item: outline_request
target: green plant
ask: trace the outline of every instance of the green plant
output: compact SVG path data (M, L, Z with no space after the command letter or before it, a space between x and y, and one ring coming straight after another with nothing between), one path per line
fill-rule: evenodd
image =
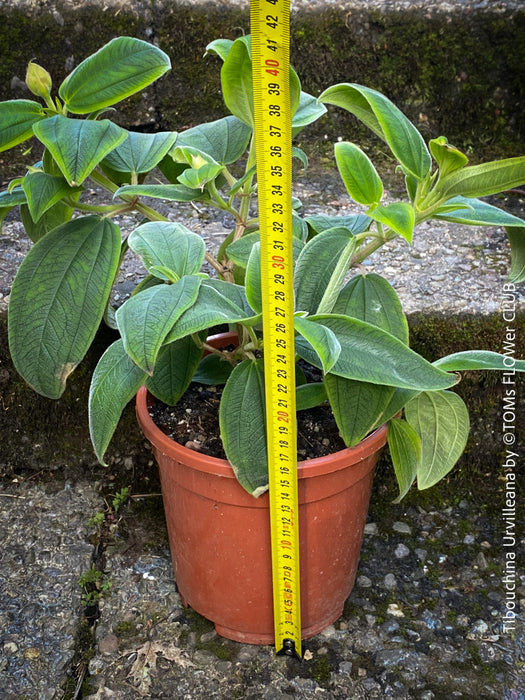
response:
M23 99L0 103L0 149L5 150L34 135L44 145L44 158L0 195L0 215L19 205L25 228L35 244L23 262L13 285L9 313L10 350L17 370L36 391L55 399L62 394L67 378L83 358L102 319L119 330L121 337L108 348L94 372L89 398L91 437L101 461L124 407L143 383L162 401L175 405L192 380L225 385L219 410L223 444L241 485L256 496L267 488L262 325L258 221L249 207L256 195L250 39L215 40L207 49L223 60L221 76L224 101L232 115L184 131L147 134L128 132L102 116L108 108L152 82L170 68L169 58L157 48L132 38L115 39L75 68L52 98L52 80L44 69L30 63L27 85L44 103ZM329 401L346 445L354 445L381 423L388 422L388 440L402 497L416 478L419 489L428 488L449 472L465 447L468 431L468 411L458 395L448 390L459 381L458 370L505 368L503 355L482 351L460 352L431 363L409 348L407 323L398 297L387 280L375 274L360 274L363 260L400 235L410 244L417 223L433 218L478 225L506 226L513 254L510 277L512 284L525 279L524 221L478 199L525 182L525 156L469 167L466 156L440 136L426 145L418 131L384 95L355 83L330 86L318 100L303 92L294 69L289 70L294 134L323 115L326 102L350 111L388 145L406 179L407 201L382 204L383 184L369 157L354 143L336 143L335 161L350 196L365 209L355 216L293 216L296 355L322 371L322 382L307 383L301 369L296 370L298 410ZM206 250L202 237L167 219L144 201L144 197L181 202L203 201L234 218L235 225L216 257ZM125 255L141 257L149 273L122 307L114 310L109 302L111 288ZM210 327L225 323L236 326L239 343L235 350L216 350L205 343ZM84 186L90 180L110 194L110 203L95 205L83 202ZM136 211L146 220L131 231L121 232L113 219L121 213ZM203 262L214 268L213 277L202 271ZM148 174L158 166L165 181ZM295 147L294 155L306 164L305 154ZM524 361L515 361L514 370L525 370ZM349 269L357 273L347 283Z
M78 585L83 589L82 600L82 604L87 607L98 603L101 597L109 594L112 586L112 580L105 578L104 573L92 565L91 569L80 576L78 580Z

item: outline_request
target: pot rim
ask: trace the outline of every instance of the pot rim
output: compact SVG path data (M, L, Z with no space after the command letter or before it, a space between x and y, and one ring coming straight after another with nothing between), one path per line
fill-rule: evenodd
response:
M157 449L183 463L188 465L197 470L236 480L233 469L228 460L214 457L200 453L185 447L168 436L155 424L149 413L148 408L157 400L143 385L136 394L136 410L138 419L144 435ZM373 453L379 450L385 445L387 437L387 424L376 429L356 445L325 456L303 461L298 461L298 479L309 478L336 471L351 464L359 463Z

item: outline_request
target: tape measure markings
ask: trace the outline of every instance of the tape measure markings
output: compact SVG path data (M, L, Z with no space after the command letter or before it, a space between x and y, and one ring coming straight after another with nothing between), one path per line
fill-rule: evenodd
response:
M289 73L289 0L251 0L252 61L254 81L255 129L261 249L261 267L269 475L275 632L275 643L278 652L301 655L300 585L298 519L294 328L291 180L292 169L291 120Z

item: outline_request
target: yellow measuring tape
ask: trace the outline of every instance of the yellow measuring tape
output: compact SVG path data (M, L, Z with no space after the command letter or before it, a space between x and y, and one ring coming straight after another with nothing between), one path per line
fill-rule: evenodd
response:
M291 200L292 168L291 117L289 75L289 18L290 0L251 0L251 30L256 151L260 226L264 345L271 534L275 632L276 652L301 656L300 588L298 518L294 332L293 317L294 307L292 253L292 205Z

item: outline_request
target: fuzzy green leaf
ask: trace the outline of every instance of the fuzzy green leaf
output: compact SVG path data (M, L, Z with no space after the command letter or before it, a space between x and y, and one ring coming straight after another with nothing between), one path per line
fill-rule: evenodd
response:
M40 104L30 100L12 100L8 101L0 102L0 152L7 150L33 136L33 125L39 121L47 118Z
M317 235L306 244L300 254L295 268L294 283L296 299L296 311L316 312L323 297L339 260L341 256L354 237L347 229L341 227L327 230Z
M300 316L294 316L294 329L313 347L321 361L323 370L326 373L330 371L340 355L341 347L339 342L332 331L321 324L315 323L307 319Z
M71 221L51 231L33 246L22 263L12 286L9 313L9 339L11 355L17 370L36 391L50 398L59 398L63 392L67 378L84 356L92 342L104 313L113 281L118 267L120 251L120 233L118 227L110 221L90 216Z
M146 372L152 375L159 350L170 330L183 313L193 305L197 298L202 278L194 276L186 276L174 284L154 286L131 297L117 310L116 315L117 324L124 343L125 350L134 362Z
M219 409L220 428L224 449L239 482L251 495L258 497L268 489L268 472L266 434L264 375L262 359L255 361L245 360L235 367L224 388Z
M212 386L217 386L225 384L234 367L228 362L224 360L219 356L214 354L210 354L203 357L192 379L193 382L199 383Z
M406 117L390 100L380 93L369 88L353 83L343 83L331 87L324 91L319 98L319 102L333 104L341 107L352 113L383 140L388 144L396 158L401 164L405 173L410 174L422 181L431 171L431 158L424 141L419 132Z
M421 458L421 440L415 430L406 422L400 419L391 419L388 425L388 442L391 456L400 492L394 503L399 503L410 489L416 477Z
M212 122L199 125L180 133L176 145L190 147L201 151L209 156L218 163L225 164L230 164L237 161L245 151L248 145L252 131L245 123L233 116L228 116Z
M469 420L468 411L463 401L457 394L447 391L423 392L411 400L405 407L405 414L407 422L412 426L421 439L422 450L420 463L417 468L417 488L421 490L431 487L449 473L465 449L469 431Z
M525 281L525 226L523 227L506 228L511 250L511 254L512 262L509 274L509 280L514 283L519 283Z
M456 353L440 359L432 363L436 366L447 371L482 370L508 370L510 367L516 371L525 371L525 360L517 360L513 358L490 351L471 350Z
M202 349L197 346L190 335L161 348L156 359L153 375L147 378L146 387L154 396L168 405L175 405L191 383L195 371L202 357Z
M310 317L309 321L321 324L332 331L341 345L341 352L337 361L330 372L350 379L403 388L434 391L452 386L457 383L458 378L435 367L392 335L368 323L341 315L326 314ZM315 366L322 368L322 363L313 348L296 338L296 353Z
M368 215L373 219L388 227L403 237L410 243L412 242L412 237L415 224L415 211L411 204L404 202L397 202L384 206L377 206L368 210Z
M37 222L43 214L64 197L78 191L78 188L71 188L65 179L61 176L55 176L42 172L33 172L25 176L22 182L22 186L27 198L28 205L33 221Z
M337 142L335 146L335 156L338 169L347 190L354 201L366 205L372 205L380 202L383 192L383 184L373 164L366 154L355 144L348 142Z
M116 340L104 353L98 363L93 374L89 394L89 425L91 438L97 456L100 462L104 464L104 455L120 419L123 410L142 385L146 377L146 373L133 363L125 351L122 340Z
M382 277L374 273L365 275L358 275L352 278L341 291L333 309L333 314L342 314L365 321L390 333L407 345L409 338L408 324L399 298L393 287Z
M171 66L169 57L162 51L153 45L133 37L118 37L109 42L98 51L80 63L59 87L59 94L70 112L77 114L86 114L117 103L129 96L140 91L163 75Z
M175 142L177 136L177 132L161 132L153 134L149 134L138 132L128 132L127 137L119 146L108 154L103 161L103 165L108 166L119 173L132 173L136 174L149 172L163 159Z
M95 121L74 119L70 119L61 115L57 115L34 125L34 132L38 139L44 144L51 154L71 187L80 185L104 157L126 139L126 131L122 129L108 120Z
M505 190L521 185L525 183L525 156L518 157L489 162L474 166L468 166L454 172L444 178L440 179L434 191L441 196L448 199L458 196L474 198L496 194Z
M129 247L142 258L143 263L149 272L166 281L173 278L161 270L164 268L172 272L177 278L198 273L203 263L205 255L205 244L201 237L191 231L181 224L172 222L148 222L137 227L128 238Z

